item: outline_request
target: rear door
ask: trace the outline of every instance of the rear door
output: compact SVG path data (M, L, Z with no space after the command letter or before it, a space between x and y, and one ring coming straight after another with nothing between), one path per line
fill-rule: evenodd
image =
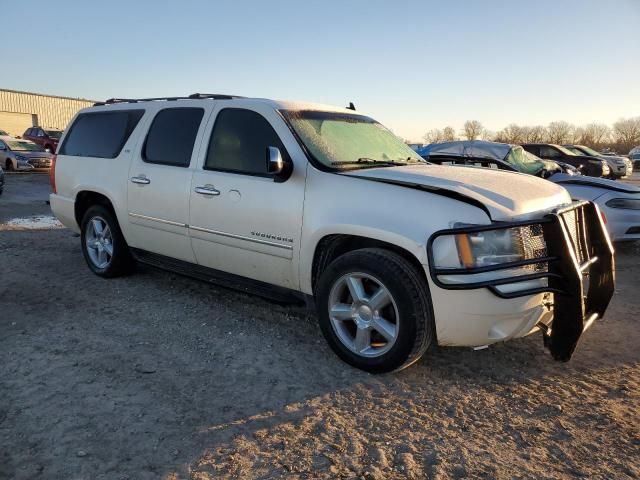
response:
M149 126L136 149L129 173L128 192L128 216L130 229L130 243L135 247L151 252L194 263L195 259L188 232L189 212L189 196L193 171L193 164L198 153L195 146L200 145L203 127L211 111L212 102L176 102L169 107L166 102L159 102L149 121Z

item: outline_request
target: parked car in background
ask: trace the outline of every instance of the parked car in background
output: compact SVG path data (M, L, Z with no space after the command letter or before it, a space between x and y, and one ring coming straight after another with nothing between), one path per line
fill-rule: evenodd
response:
M4 166L7 171L20 171L38 169L45 169L51 167L52 158L52 154L48 153L40 146L34 143L24 139L18 139L8 136L0 136L0 165Z
M633 148L629 153L629 158L632 163L634 170L640 169L640 146Z
M569 150L559 145L543 143L527 143L521 145L525 150L542 159L566 163L578 168L582 174L595 177L607 177L610 173L608 162L600 158L586 155L577 155Z
M55 153L60 139L63 132L56 129L48 129L41 127L33 127L26 130L22 136L22 138L29 140L43 147L46 152Z
M568 144L570 145L562 145L572 152L578 155L586 155L600 158L607 161L611 171L608 178L616 179L631 175L633 171L633 166L631 161L627 158L622 156L606 155L602 154L587 146L582 145Z
M282 298L305 298L317 308L320 329L336 355L352 365L371 372L393 371L415 363L432 345L484 346L541 331L555 360L569 361L581 334L604 313L614 290L613 248L595 205L589 202L573 202L565 189L533 176L486 169L462 169L429 164L378 122L354 110L313 104L195 93L190 97L143 100L113 100L79 111L64 135L52 171L51 209L62 223L80 235L80 245L89 269L102 278L128 273L136 260L207 280Z
M5 177L4 172L1 166L0 167L0 195L2 195L5 181Z
M5 131L0 129L0 136L9 136L9 134Z
M418 151L421 156L429 161L442 164L476 166L503 169L536 175L562 186L570 193L572 199L592 201L598 205L612 240L619 241L636 240L640 239L640 188L620 182L607 179L584 176L562 166L539 158L515 145L483 141L458 141L441 144L432 144Z

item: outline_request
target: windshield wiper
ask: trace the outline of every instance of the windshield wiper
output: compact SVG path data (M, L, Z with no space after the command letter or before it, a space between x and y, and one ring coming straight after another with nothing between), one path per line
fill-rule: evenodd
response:
M334 166L345 165L371 165L373 164L383 166L397 166L406 165L406 162L402 162L391 160L379 160L365 157L361 157L357 161L337 162L333 162L330 164Z

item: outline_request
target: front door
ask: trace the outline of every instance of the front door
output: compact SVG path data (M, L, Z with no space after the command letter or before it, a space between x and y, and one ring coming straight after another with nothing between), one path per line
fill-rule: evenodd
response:
M160 108L152 113L153 117L147 136L137 148L129 172L128 195L128 214L131 246L151 252L194 263L195 259L189 238L188 227L189 197L193 171L192 159L197 157L194 147L200 144L201 129L208 112L203 108L173 106L169 108Z
M193 247L198 263L204 266L288 288L298 289L297 270L302 218L306 170L306 161L299 157L291 160L290 153L299 149L281 117L274 111L266 108L262 111L236 108L222 108L210 122L201 152L200 166L194 173L192 181L189 224ZM275 178L267 173L267 150L269 146L279 148L284 158L294 162L293 169L287 178Z

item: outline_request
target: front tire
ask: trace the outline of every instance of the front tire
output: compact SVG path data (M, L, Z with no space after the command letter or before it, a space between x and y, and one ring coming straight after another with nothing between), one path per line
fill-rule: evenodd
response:
M414 265L398 254L380 248L367 248L346 253L332 262L321 275L316 288L316 302L321 330L329 345L340 358L354 367L373 373L382 373L405 368L418 360L435 341L435 328L430 297L424 276Z
M81 245L84 258L92 272L101 277L110 278L127 274L131 272L135 263L132 257L114 214L108 209L101 205L96 205L89 208L85 214L81 223Z

